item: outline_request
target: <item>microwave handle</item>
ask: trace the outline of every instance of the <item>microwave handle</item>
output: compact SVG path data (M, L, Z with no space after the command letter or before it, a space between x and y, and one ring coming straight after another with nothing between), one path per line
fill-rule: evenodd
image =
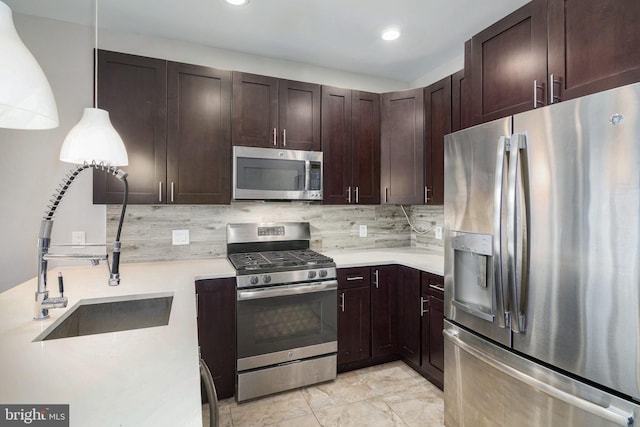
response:
M305 175L304 190L306 191L310 191L310 182L311 176L310 178L311 167L311 163L308 159L305 162Z

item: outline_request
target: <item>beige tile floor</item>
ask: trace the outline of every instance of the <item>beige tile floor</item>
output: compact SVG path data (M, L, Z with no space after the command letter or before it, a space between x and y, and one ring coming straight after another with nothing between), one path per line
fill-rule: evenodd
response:
M392 426L444 427L443 393L433 385L402 362L398 361L377 366L340 374L335 381L294 390L240 404L231 399L220 401L220 427L252 427L263 426L296 427L340 426L344 427L359 426L373 427Z

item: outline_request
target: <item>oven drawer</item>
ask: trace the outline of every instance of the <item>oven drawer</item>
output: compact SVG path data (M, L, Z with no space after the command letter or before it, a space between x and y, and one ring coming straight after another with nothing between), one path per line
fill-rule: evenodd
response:
M298 361L255 371L238 374L237 383L237 400L240 402L262 396L308 385L335 379L337 371L336 354Z

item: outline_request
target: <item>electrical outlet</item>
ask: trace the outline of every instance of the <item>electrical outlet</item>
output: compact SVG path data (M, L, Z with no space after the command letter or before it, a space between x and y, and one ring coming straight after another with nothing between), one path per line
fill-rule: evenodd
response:
M74 248L82 248L85 246L86 242L86 233L83 231L74 231L73 230L71 239L73 247Z
M359 228L359 236L362 237L367 237L367 225L360 225Z
M189 245L189 230L172 230L172 245Z
M442 235L442 227L440 226L434 226L434 228L435 238L438 240L442 240L443 236Z

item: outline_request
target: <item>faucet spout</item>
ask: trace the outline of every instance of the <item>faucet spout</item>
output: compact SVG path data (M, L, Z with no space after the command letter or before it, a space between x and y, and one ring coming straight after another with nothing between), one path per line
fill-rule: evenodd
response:
M120 169L108 165L92 163L84 163L69 173L55 194L42 221L38 237L37 288L35 295L34 314L33 319L40 320L49 317L48 309L67 307L67 298L62 295L62 286L60 290L60 297L50 298L47 288L47 278L48 260L52 259L59 260L89 260L93 266L98 265L100 260L105 260L110 271L109 285L115 286L120 283L119 267L120 245L120 234L127 204L128 192L127 173ZM108 265L108 255L68 254L49 254L51 243L51 233L53 225L53 216L68 188L82 171L90 168L100 169L122 181L124 186L124 196L118 229L113 249L113 269Z

